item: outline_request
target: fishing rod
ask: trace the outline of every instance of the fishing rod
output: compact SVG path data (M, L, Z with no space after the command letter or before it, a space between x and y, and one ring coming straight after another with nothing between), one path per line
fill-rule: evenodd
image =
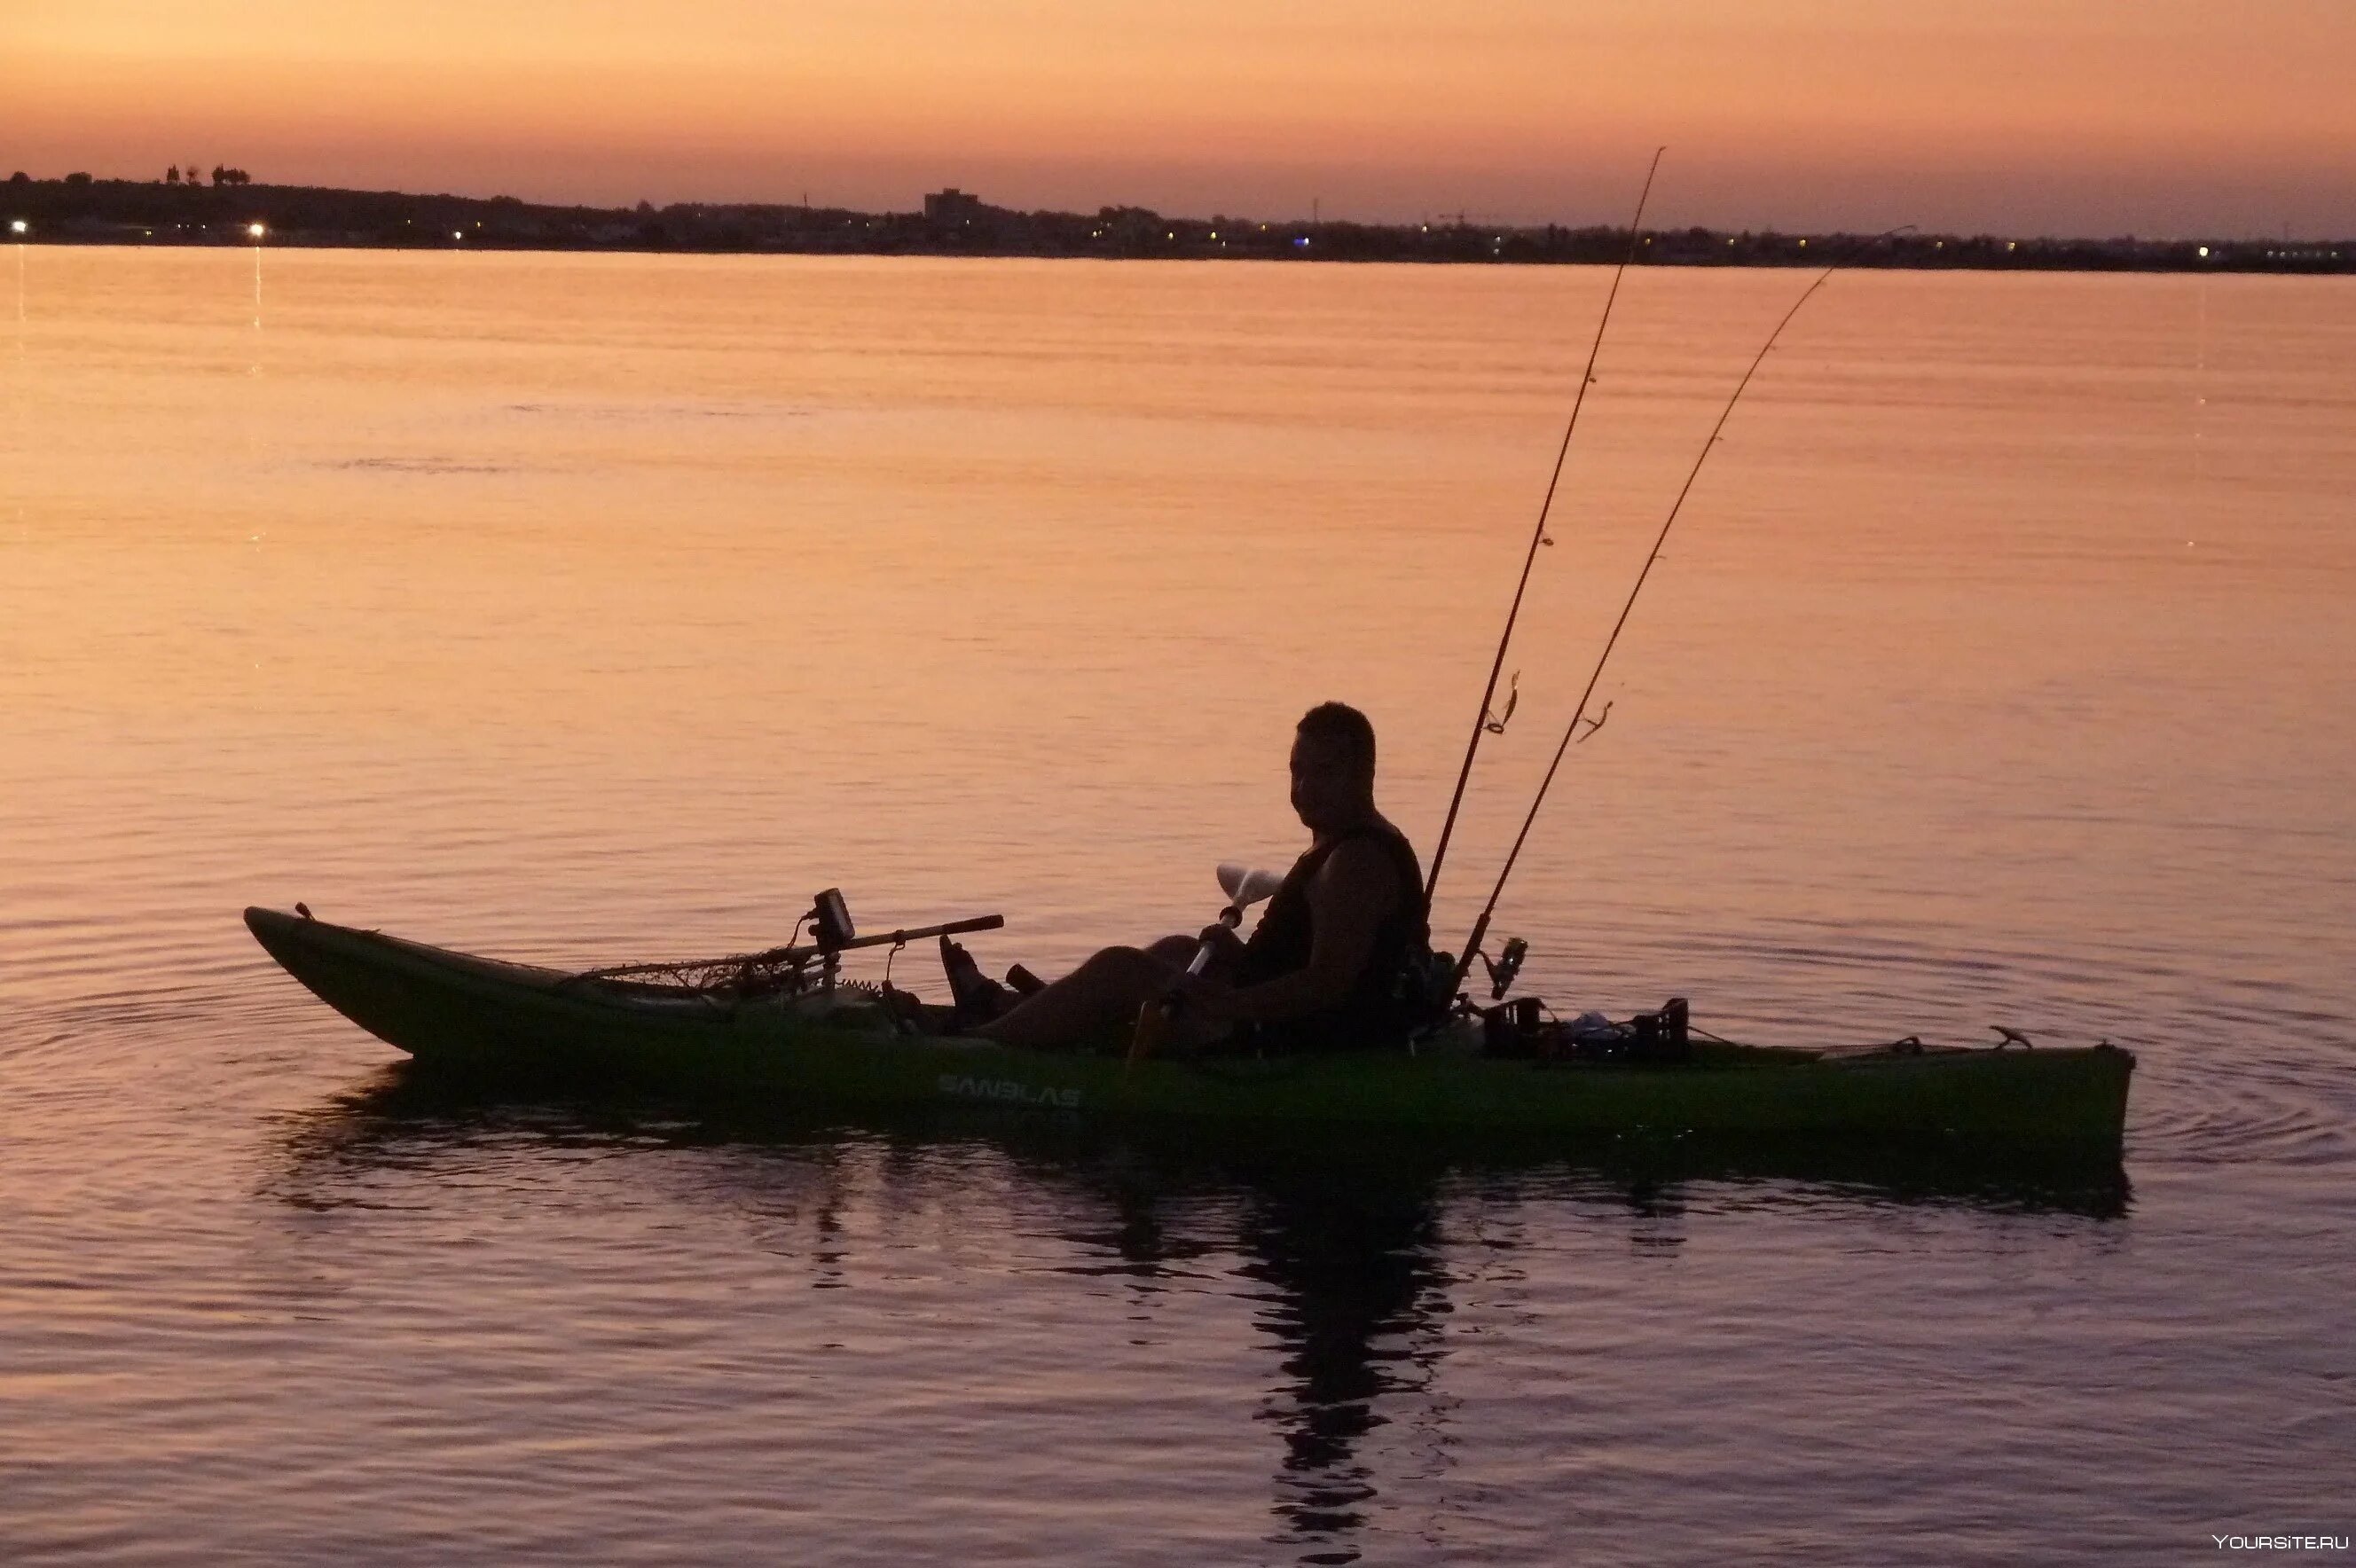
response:
M1490 894L1457 961L1450 990L1461 987L1486 934L1505 887L1525 845L1542 804L1570 746L1600 728L1608 715L1610 704L1591 721L1586 719L1587 708L1635 603L1688 496L1734 409L1784 329L1819 289L1851 258L1844 255L1824 270L1781 318L1746 369L1715 422L1672 506L1631 589ZM1881 235L1877 241L1889 239L1913 227L1908 224Z
M1655 147L1629 228L1629 248L1615 270L1531 539L1470 735L1458 778L1434 853L1423 894L1423 912L1427 919L1480 742L1485 733L1502 733L1518 697L1509 699L1505 715L1492 714L1495 688L1540 545L1551 542L1546 532L1549 513L1588 388L1593 383L1596 363L1623 273L1633 261L1640 242L1641 220L1665 147Z

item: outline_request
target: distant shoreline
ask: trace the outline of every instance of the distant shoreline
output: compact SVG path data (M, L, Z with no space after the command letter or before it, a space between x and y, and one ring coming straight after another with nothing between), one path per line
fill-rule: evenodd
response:
M1092 214L1006 210L954 189L926 196L923 211L874 213L805 205L689 203L616 208L532 204L517 199L231 183L206 184L70 178L0 180L0 240L51 244L253 245L256 222L270 247L646 252L904 255L1586 265L1619 261L1630 246L1624 227L1492 227L1456 221L1414 224L1173 218L1138 208L1105 208ZM1791 266L1841 261L1849 266L1894 269L2334 274L2356 272L2356 241L1914 234L1872 236L1681 228L1643 229L1636 253L1649 265Z

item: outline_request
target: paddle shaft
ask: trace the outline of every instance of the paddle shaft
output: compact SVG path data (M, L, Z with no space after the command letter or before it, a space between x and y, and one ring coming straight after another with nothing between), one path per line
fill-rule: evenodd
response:
M1174 993L1156 1000L1150 1000L1141 1007L1127 1060L1132 1065L1153 1053L1178 1012L1179 999ZM1205 970L1214 953L1211 942L1201 941L1184 973L1190 976L1199 976ZM1231 902L1219 915L1219 923L1231 931L1239 927L1243 911L1239 905Z
M1185 972L1190 976L1198 976L1205 970L1213 955L1213 944L1207 941L1198 943L1197 949ZM1220 913L1219 923L1230 931L1238 928L1242 915L1241 908L1232 903Z

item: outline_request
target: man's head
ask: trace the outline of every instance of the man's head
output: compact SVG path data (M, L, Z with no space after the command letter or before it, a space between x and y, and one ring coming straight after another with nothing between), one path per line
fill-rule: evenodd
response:
M1372 812L1376 747L1373 727L1362 712L1340 702L1326 702L1310 709L1299 721L1290 754L1290 803L1312 832L1349 825Z

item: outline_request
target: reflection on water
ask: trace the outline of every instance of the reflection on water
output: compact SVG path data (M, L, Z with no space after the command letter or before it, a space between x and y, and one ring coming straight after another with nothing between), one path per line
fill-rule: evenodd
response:
M1280 1228L1290 1212L1365 1202L1358 1220L1384 1234L1442 1183L1455 1183L1497 1204L1566 1191L1609 1200L1640 1220L1675 1215L1686 1188L1702 1182L1767 1203L1922 1206L2118 1218L2126 1212L2131 1185L2116 1156L2062 1157L2038 1164L2023 1150L1995 1157L1848 1139L1608 1135L1567 1151L1560 1136L1440 1136L1419 1130L1404 1147L1387 1133L1331 1126L1306 1131L1138 1123L1114 1128L1075 1117L958 1104L847 1117L698 1099L653 1098L613 1089L582 1096L455 1077L402 1062L381 1070L363 1087L288 1119L284 1136L287 1184L271 1189L287 1202L333 1201L338 1179L410 1167L442 1151L545 1144L619 1151L641 1147L722 1147L798 1157L850 1145L916 1151L991 1150L1055 1190L1087 1192L1112 1211L1109 1229L1074 1233L1102 1241L1145 1276L1185 1251L1155 1200L1209 1188L1234 1188L1269 1200L1257 1213Z
M1303 1172L1297 1180L1256 1190L1240 1240L1253 1278L1269 1287L1269 1297L1258 1319L1279 1346L1285 1380L1266 1415L1283 1435L1284 1456L1277 1477L1277 1512L1301 1541L1344 1540L1365 1521L1361 1508L1376 1495L1378 1480L1358 1456L1359 1442L1387 1418L1376 1409L1387 1397L1423 1395L1442 1352L1431 1326L1447 1308L1447 1277L1437 1262L1430 1187L1412 1180L1353 1180L1346 1171ZM1351 1554L1315 1552L1304 1562L1345 1563Z
M1078 1256L1049 1266L1076 1281L1119 1279L1141 1301L1167 1289L1212 1288L1245 1300L1264 1346L1258 1419L1273 1432L1271 1543L1300 1548L1304 1563L1356 1562L1357 1538L1390 1482L1368 1453L1368 1438L1393 1423L1409 1423L1420 1463L1447 1467L1453 1403L1438 1387L1458 1276L1447 1260L1445 1211L1477 1212L1488 1263L1512 1252L1520 1211L1577 1201L1588 1216L1617 1212L1631 1248L1675 1248L1684 1240L1687 1196L1698 1183L1721 1205L1853 1209L1858 1204L2117 1218L2126 1210L2127 1182L2116 1161L2028 1173L1857 1151L1621 1141L1589 1162L1531 1147L1399 1147L1365 1135L1276 1135L1149 1126L1108 1130L1070 1120L959 1108L858 1121L748 1112L742 1106L606 1095L553 1098L459 1083L403 1064L356 1092L288 1119L265 1193L297 1209L399 1208L450 1180L521 1190L533 1185L532 1162L627 1161L685 1149L725 1157L674 1199L706 1213L789 1201L802 1229L793 1243L768 1236L798 1258L811 1289L843 1289L876 1240L853 1215L955 1205L1003 1177L1021 1189L1008 1203Z

